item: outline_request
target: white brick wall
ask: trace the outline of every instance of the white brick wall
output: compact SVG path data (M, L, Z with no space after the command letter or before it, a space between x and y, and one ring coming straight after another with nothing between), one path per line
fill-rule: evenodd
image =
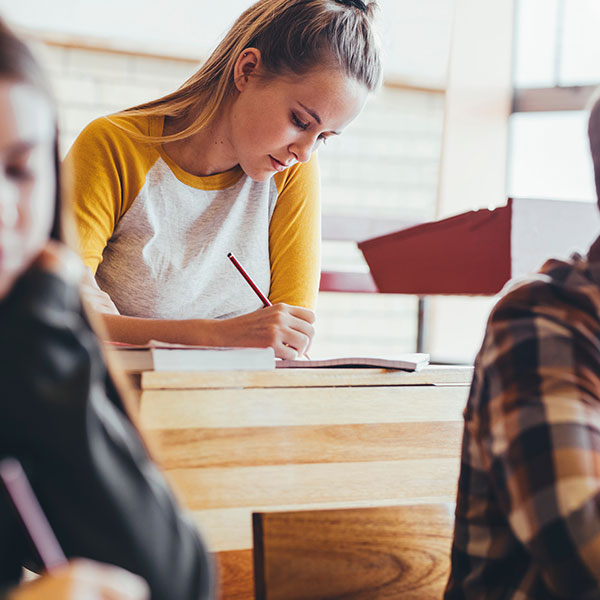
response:
M82 128L93 119L163 95L172 91L182 84L198 67L194 62L132 55L124 53L110 52L55 46L37 42L34 46L49 75L58 102L62 153L66 152Z
M412 220L430 220L434 215L443 115L443 96L439 94L390 88L385 88L372 98L361 116L337 139L319 151L323 178L323 209L325 213L400 217ZM83 127L95 118L171 92L184 82L198 67L194 62L57 46L36 43L36 49L50 76L58 102L63 155ZM328 354L413 351L416 337L416 298L386 295L322 294L319 301L318 332L312 352L315 356ZM325 243L322 263L329 268L366 268L360 252L351 243Z

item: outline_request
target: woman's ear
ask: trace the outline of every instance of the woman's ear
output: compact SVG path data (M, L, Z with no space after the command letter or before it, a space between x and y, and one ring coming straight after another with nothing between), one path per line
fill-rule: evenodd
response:
M255 48L245 48L240 54L235 64L234 71L234 83L238 91L241 92L245 89L251 76L256 74L260 67L261 59L261 52Z

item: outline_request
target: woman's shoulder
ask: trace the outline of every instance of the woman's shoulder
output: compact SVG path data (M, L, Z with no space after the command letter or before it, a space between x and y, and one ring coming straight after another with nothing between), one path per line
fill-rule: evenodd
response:
M127 112L123 113L118 113L109 115L103 118L105 123L112 127L129 134L145 136L152 136L160 133L157 129L162 130L162 125L163 117L146 115L133 112Z
M315 152L307 163L298 163L279 173L275 174L273 178L279 194L280 194L287 188L294 186L299 186L304 187L318 185L319 179L319 169L317 152Z
M156 122L157 117L150 117L131 114L114 114L97 118L88 124L80 133L69 150L65 158L65 165L77 171L85 165L89 165L94 170L103 165L112 165L116 160L130 167L140 164L146 169L156 160L157 150L153 144L144 142L144 137L154 134L154 129L161 125Z
M143 141L143 137L153 135L153 131L158 125L156 122L157 118L144 115L131 114L127 113L117 113L94 119L84 128L78 137L78 142L99 141L109 141L119 144L137 142Z

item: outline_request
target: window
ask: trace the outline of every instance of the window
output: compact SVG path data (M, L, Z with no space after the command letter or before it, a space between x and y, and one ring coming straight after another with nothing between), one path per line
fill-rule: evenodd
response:
M509 128L510 137L509 150L508 195L512 197L595 201L595 192L592 167L587 138L587 112L583 111L540 112L515 113L510 117Z
M519 0L516 5L515 52L514 84L516 89L515 113L511 117L509 126L510 138L508 161L508 192L510 196L584 200L595 201L596 196L587 139L587 114L585 109L595 85L600 84L600 35L600 3L594 0Z

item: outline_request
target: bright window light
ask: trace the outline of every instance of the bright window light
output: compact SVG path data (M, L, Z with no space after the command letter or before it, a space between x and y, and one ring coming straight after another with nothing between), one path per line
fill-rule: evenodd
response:
M572 85L597 84L600 80L600 2L596 0L569 0L565 2L564 35L561 46L561 58L560 81L561 85Z
M586 111L564 111L562 112L516 113L510 119L510 135L508 173L508 196L572 200L596 200L592 167L587 138L587 123L588 115Z
M555 85L555 58L558 6L559 0L519 0L516 9L514 80L515 87L542 87Z

